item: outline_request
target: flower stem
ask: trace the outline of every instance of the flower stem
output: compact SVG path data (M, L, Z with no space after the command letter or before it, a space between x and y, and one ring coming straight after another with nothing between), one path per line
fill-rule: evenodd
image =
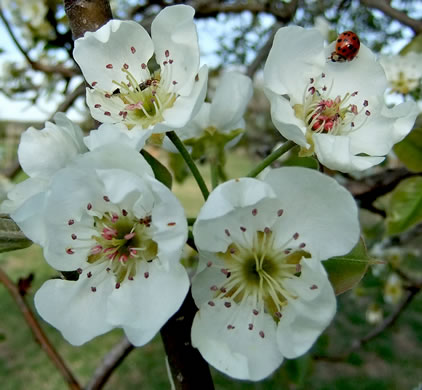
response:
M185 161L196 181L200 189L205 200L209 197L209 191L197 167L192 158L180 139L173 130L167 133L166 134L178 150L182 157Z
M218 186L219 178L219 171L218 164L216 163L211 162L210 164L211 178L212 189L214 189Z
M269 155L260 163L245 176L249 177L255 177L261 172L268 166L277 159L296 145L293 141L287 141L281 146L276 150Z

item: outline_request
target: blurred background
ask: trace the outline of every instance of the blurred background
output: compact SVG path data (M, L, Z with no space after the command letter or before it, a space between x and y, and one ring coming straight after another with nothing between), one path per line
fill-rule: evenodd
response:
M257 384L234 381L213 370L216 389L351 389L422 390L422 297L420 293L422 276L422 199L401 227L391 227L391 216L397 192L406 180L419 178L422 167L422 132L420 118L409 138L400 143L383 164L357 175L331 173L354 194L361 208L361 221L368 254L374 263L358 285L338 297L338 315L308 354L294 361L288 361L270 378ZM390 83L385 95L386 103L391 104L413 99L422 107L422 3L418 1L356 0L228 0L167 1L163 0L111 0L114 18L136 20L148 30L155 15L166 5L185 3L195 7L202 63L210 67L209 98L213 94L219 74L224 70L235 70L248 74L254 81L254 93L246 114L246 132L238 147L228 155L226 174L231 178L242 176L283 140L271 122L268 103L262 89L263 79L262 70L275 33L279 27L292 24L319 29L329 44L344 30L353 30L379 57ZM73 42L62 0L0 0L0 201L14 184L27 178L19 166L16 153L21 133L31 125L39 129L58 111L64 111L86 131L95 127L85 103L85 85L79 69L72 58ZM32 337L21 313L6 289L0 286L0 389L5 390L41 389L46 390L66 389L67 385ZM156 337L153 342L132 352L112 375L104 389L169 389L164 353L160 338ZM45 280L58 274L43 261L42 250L34 245L27 249L0 254L0 267L12 281L23 286L20 292L32 307L33 294ZM68 345L56 330L42 322L43 328L81 383L86 383L109 350L122 338L122 331L116 330L79 348ZM153 153L171 169L176 180L174 191L184 205L188 217L195 217L203 202L195 183L177 158L155 148ZM313 164L299 160L294 149L282 162L286 165ZM184 261L194 265L195 255L187 250ZM204 175L209 181L209 168L205 160L200 166Z

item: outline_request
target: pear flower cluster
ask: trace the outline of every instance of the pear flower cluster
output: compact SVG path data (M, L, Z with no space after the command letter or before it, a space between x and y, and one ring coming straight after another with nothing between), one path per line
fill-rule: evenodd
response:
M241 178L224 182L214 189L201 209L191 231L200 258L195 275L190 279L180 259L189 234L184 208L171 190L155 177L153 169L139 152L149 140L166 146L165 132L175 131L195 155L199 150L206 154L215 149L220 154L239 140L245 128L244 114L253 92L251 79L233 71L223 75L211 102L204 102L208 76L206 66L200 67L199 47L192 6L177 5L162 9L151 25L151 36L136 22L112 20L95 32L89 32L75 42L74 56L87 80L86 100L92 116L103 125L86 135L63 114L56 114L55 123L47 122L41 131L29 128L22 136L18 152L20 164L28 178L10 191L0 210L9 213L27 237L42 247L45 259L54 269L68 276L46 281L35 295L35 307L42 318L60 331L72 345L81 345L115 328L121 328L134 345L141 346L149 342L182 304L190 287L198 309L191 328L191 343L211 365L233 378L258 381L272 374L285 358L292 359L305 354L330 323L336 312L335 294L323 264L324 260L349 253L359 240L358 210L352 195L332 178L311 169L295 167L273 169L260 178ZM386 84L384 73L369 49L362 45L358 57L349 63L334 63L328 60L332 47L325 47L318 31L286 26L278 31L264 70L265 90L270 102L273 123L284 137L300 145L302 156L315 155L324 166L344 172L363 170L381 162L394 144L409 132L416 115L415 106L409 102L387 109L382 99ZM157 67L152 69L150 59L154 56Z

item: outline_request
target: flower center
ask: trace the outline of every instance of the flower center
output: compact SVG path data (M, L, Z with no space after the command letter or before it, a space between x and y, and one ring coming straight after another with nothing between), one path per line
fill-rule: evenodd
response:
M324 73L316 80L312 77L305 89L303 99L303 104L297 104L293 107L296 117L302 120L306 125L306 137L308 142L313 146L312 137L312 133L328 133L332 135L346 135L362 126L371 113L367 108L368 104L368 100L363 100L362 106L359 110L358 106L350 101L353 98L358 95L358 91L347 93L343 96L332 96L332 91L333 83L328 89L322 80L326 77Z
M157 243L152 239L152 235L150 230L151 224L151 216L148 215L143 218L137 218L130 212L123 209L118 211L111 204L110 211L107 211L100 216L98 212L92 211L92 204L87 204L88 213L94 214L92 221L92 226L91 235L89 239L89 253L87 261L91 266L103 264L106 271L114 275L116 283L115 287L119 288L121 283L125 280L133 280L137 271L137 263L141 261L150 262L157 258L158 248ZM75 243L74 248L67 248L65 253L72 255L78 247L87 246L82 244L86 239L80 238L73 232L71 236ZM75 220L68 220L68 226L75 225ZM88 272L86 276L91 277L91 272ZM78 269L78 273L82 274L82 269ZM149 275L143 275L147 279Z
M286 280L293 279L300 277L301 269L300 261L304 258L311 258L310 253L304 250L306 244L299 241L299 233L295 234L281 246L276 246L273 232L268 227L262 231L256 231L252 245L248 245L237 242L232 242L224 253L217 253L225 265L220 271L226 275L226 280L219 286L211 286L211 290L215 290L215 298L224 299L229 298L239 304L247 302L253 305L257 311L264 311L270 314L277 322L281 317L283 308L287 303L287 298L296 299L296 295L288 290L285 284Z
M417 88L418 84L418 79L416 78L412 78L407 76L404 72L400 71L398 74L398 76L395 80L391 80L390 82L392 87L392 91L395 92L405 95L409 93L413 90Z
M140 65L142 70L140 79L137 79L130 70L128 64L124 63L120 70L124 73L125 81L112 81L117 87L112 91L100 91L106 98L111 100L115 104L105 107L98 103L93 106L103 111L104 115L108 116L121 117L126 123L129 129L136 125L140 125L145 129L156 124L164 120L163 113L166 109L172 107L178 96L176 89L177 81L173 79L173 68L174 60L170 58L170 52L165 49L165 59L161 65L161 69L151 74L145 62ZM105 69L114 69L114 64L107 64ZM120 111L114 112L111 107L119 107ZM94 87L98 83L94 82L90 84ZM133 48L132 52L133 54L137 51Z

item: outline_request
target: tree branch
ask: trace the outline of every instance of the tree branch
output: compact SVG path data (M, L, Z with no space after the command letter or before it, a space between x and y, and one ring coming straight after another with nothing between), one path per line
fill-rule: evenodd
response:
M361 348L361 347L381 334L386 330L394 325L419 292L421 291L422 283L418 282L418 284L407 287L408 292L406 297L397 305L392 313L388 317L372 330L362 337L353 341L350 348L343 354L336 356L328 356L314 355L312 359L333 362L344 362L354 352Z
M378 210L373 206L373 202L380 197L390 192L404 179L414 176L421 175L410 172L405 168L398 168L396 169L387 169L381 173L369 176L361 180L354 180L349 178L346 188L352 193L356 201L358 201L360 207L379 214L386 214L382 210Z
M119 343L115 345L112 349L104 358L101 363L97 368L94 373L89 383L84 390L97 390L102 389L105 384L113 372L122 362L126 357L135 347L130 343L125 336Z
M399 318L404 311L413 300L420 291L421 289L415 286L408 287L408 293L404 300L397 305L392 313L382 322L372 330L360 339L354 341L351 348L348 353L348 355L362 347L365 344L378 336L382 333L388 328L393 326Z
M390 2L385 0L360 0L361 4L365 5L365 6L379 10L391 18L409 27L417 34L422 32L422 21L420 20L410 18L406 13L396 9L390 6Z
M12 282L4 271L0 269L0 281L6 288L22 313L27 324L31 330L36 341L46 353L49 358L59 371L71 390L82 390L76 379L73 375L51 343L37 321L29 306L24 298L20 293L19 288Z
M191 344L191 336L190 336L193 319L197 311L196 307L191 294L190 289L188 294L179 310L171 317L161 330L161 334L166 353L167 355L171 373L176 390L214 390L213 382L208 365L197 350Z
M45 73L51 74L56 73L69 78L75 75L80 73L77 68L68 68L63 66L59 64L55 65L46 64L35 61L32 60L26 50L22 46L17 39L10 26L1 9L0 10L0 18L3 22L10 36L17 48L25 58L33 70L41 71Z
M64 0L65 10L68 17L70 26L74 40L83 36L88 31L96 31L103 25L113 18L109 2L108 0Z
M246 73L248 76L252 78L263 62L267 58L272 46L275 34L282 25L281 23L275 22L272 28L269 36L267 40L258 52L255 58L252 62L248 67Z

